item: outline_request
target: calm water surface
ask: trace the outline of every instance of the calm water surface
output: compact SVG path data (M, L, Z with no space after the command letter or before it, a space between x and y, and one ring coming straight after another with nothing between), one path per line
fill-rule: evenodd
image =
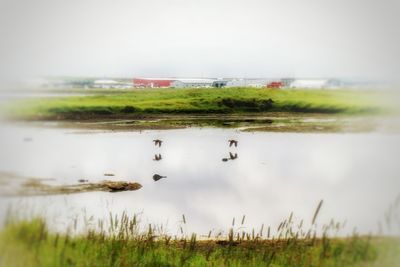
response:
M210 230L228 229L234 216L239 220L246 214L246 228L259 228L263 223L275 227L293 211L296 219L311 220L314 210L320 199L325 201L319 217L320 222L328 222L332 218L341 221L346 220L349 232L355 225L360 232L376 231L378 221L383 219L385 211L400 192L400 135L377 133L355 134L251 133L223 129L197 128L174 130L131 132L105 132L36 127L29 125L2 124L0 126L0 171L31 177L54 178L58 183L75 184L80 179L99 181L107 179L134 181L142 184L143 188L137 191L116 193L97 192L54 196L28 197L0 197L0 216L4 218L6 209L11 205L26 213L45 215L53 227L61 229L77 216L92 215L96 218L108 218L109 212L119 214L125 211L129 214L139 214L143 223L164 224L173 234L179 227L183 213L187 219L187 230L205 234ZM239 141L238 147L229 147L227 140L233 138ZM166 175L167 178L154 182L152 178L154 174ZM164 141L161 147L155 147L152 140L158 138ZM229 156L229 151L238 156L235 160L221 161ZM154 161L154 154L162 154L162 160ZM105 177L104 173L114 173L115 177ZM24 138L32 138L27 143Z

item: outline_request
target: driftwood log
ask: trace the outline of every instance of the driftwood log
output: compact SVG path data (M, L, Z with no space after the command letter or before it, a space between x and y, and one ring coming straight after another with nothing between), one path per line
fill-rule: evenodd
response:
M32 179L27 181L23 184L22 189L17 195L45 195L68 194L99 191L111 192L132 191L140 189L143 186L140 184L135 182L115 181L103 181L96 183L82 183L70 185L53 185L45 184L40 180Z

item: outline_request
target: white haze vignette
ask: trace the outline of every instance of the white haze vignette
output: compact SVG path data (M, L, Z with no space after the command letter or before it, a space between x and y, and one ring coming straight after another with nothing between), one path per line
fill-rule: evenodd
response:
M279 0L148 0L144 1L132 0L78 0L65 1L57 0L0 0L0 81L21 79L40 75L101 76L131 77L135 76L226 77L325 77L354 78L367 80L396 81L400 55L399 26L399 0L374 1L370 0Z

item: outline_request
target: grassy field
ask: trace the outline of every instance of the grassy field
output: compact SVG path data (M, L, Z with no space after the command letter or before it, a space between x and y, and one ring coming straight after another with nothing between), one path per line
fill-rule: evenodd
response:
M120 220L115 219L107 231L97 231L89 230L78 235L54 233L48 230L46 223L41 218L10 222L0 231L0 266L20 267L91 266L399 266L400 244L398 239L355 235L347 238L329 238L324 235L319 238L312 234L300 237L290 232L293 228L288 224L280 227L279 235L266 239L261 237L258 231L249 233L229 231L227 236L216 239L207 239L199 240L197 235L174 237L157 233L157 228L150 225L145 232L139 233L136 219L129 219L123 216Z
M222 89L212 88L208 89L138 89L130 91L120 92L111 91L107 94L53 98L33 99L15 102L8 107L8 113L16 118L47 119L77 119L103 117L122 117L155 114L232 114L276 112L306 113L357 114L369 114L384 111L381 94L373 91L333 90L271 90L263 88L226 88Z

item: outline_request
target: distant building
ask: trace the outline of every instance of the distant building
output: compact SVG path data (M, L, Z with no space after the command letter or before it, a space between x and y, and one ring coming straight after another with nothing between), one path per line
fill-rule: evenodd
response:
M332 85L331 84L329 79L296 79L291 83L289 87L292 88L296 88L315 89L328 88Z
M124 81L120 81L104 79L100 79L102 80L95 80L93 83L93 87L95 88L110 89L108 88L117 89L127 89L132 88L132 84L128 82Z
M274 89L282 88L284 85L284 83L280 81L271 81L273 82L269 82L266 86L267 88Z
M232 79L228 81L226 85L228 87L245 87L246 85L246 80L244 79Z
M197 88L212 87L215 80L211 79L178 79L174 81L173 81L171 85L171 87L180 88L185 88L190 87Z
M227 85L228 81L220 80L216 80L218 81L214 81L212 84L213 87L220 88L225 87Z
M265 79L245 78L242 78L238 79L232 79L228 81L226 86L229 87L255 87L260 88L265 86L267 82L267 80Z
M107 80L103 79L105 80L95 80L94 82L94 86L97 87L107 86L107 87L109 86L118 84L118 82L114 80Z
M276 79L254 78L208 78L134 78L131 87L140 88L197 88L218 87L216 88L225 87L235 87L276 88L301 88L308 89L329 88L337 88L344 85L340 81L332 79L300 79L288 78ZM109 87L116 88L116 86L121 86L120 82L111 80L99 80L96 85L102 88Z
M290 87L290 85L296 80L293 78L284 78L280 79L283 84L283 87Z
M157 87L157 88L162 87L171 87L173 82L175 81L174 79L166 78L134 78L133 81L133 86L136 87L144 87L142 88L148 87L152 88Z

